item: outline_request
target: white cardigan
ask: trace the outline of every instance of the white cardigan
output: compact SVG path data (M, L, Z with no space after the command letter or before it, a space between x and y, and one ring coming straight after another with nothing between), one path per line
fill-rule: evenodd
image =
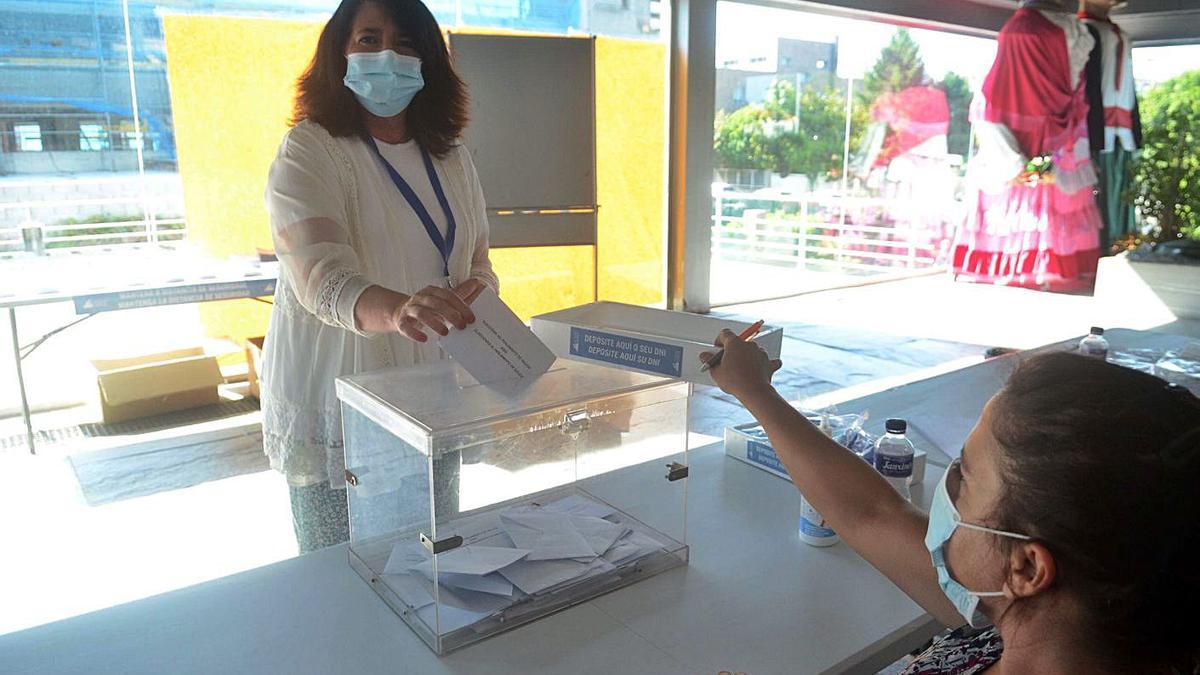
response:
M373 284L411 295L426 285L409 277L411 255L428 255L429 251L406 251L400 244L399 227L421 227L373 152L359 137L334 138L318 124L304 120L286 134L270 170L266 198L273 240L282 266L265 343L261 378L264 450L272 467L286 474L290 485L305 486L328 480L331 487L345 487L341 416L333 382L339 376L438 358L436 345L418 345L397 334L371 335L357 329L353 308L364 290ZM468 151L459 145L434 163L459 227L450 261L451 278L457 283L473 277L499 289L488 255L488 226L482 189Z

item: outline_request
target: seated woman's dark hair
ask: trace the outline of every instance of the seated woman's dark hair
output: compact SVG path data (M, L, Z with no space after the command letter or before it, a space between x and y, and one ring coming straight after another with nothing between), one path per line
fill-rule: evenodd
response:
M342 83L348 66L345 52L355 17L360 7L369 2L376 2L407 35L421 59L424 88L416 94L407 110L408 131L420 146L435 156L444 157L460 138L468 120L468 98L465 84L454 70L443 35L433 15L420 0L343 0L321 33L313 60L298 81L292 124L311 119L336 137L366 135L360 107L352 92Z
M1072 353L1049 353L1029 359L1012 376L996 401L991 432L1002 448L1003 492L995 519L1001 529L1030 534L1048 546L1058 567L1056 587L1074 598L1083 612L1086 634L1097 654L1134 672L1193 672L1200 657L1200 639L1195 612L1200 603L1200 400L1187 390L1150 375Z

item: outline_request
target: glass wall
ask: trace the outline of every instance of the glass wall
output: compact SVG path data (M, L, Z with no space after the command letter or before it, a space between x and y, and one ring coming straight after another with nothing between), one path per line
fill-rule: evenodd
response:
M1200 69L1200 44L1186 45L1138 47L1133 48L1133 68L1139 96L1143 96L1153 87L1182 74ZM1114 16L1116 21L1120 21L1119 16Z
M174 125L168 81L163 16L179 12L320 20L337 5L332 0L204 2L90 0L0 1L0 175L0 252L20 249L19 225L33 223L46 227L51 248L147 241L182 239L185 219L178 177ZM630 38L657 39L661 36L661 4L655 0L431 0L430 7L445 27L478 26L557 33L586 32Z
M713 252L710 295L715 305L780 296L862 281L866 277L921 272L942 265L962 210L962 179L971 148L967 108L995 56L994 40L811 13L722 2L718 4Z
M20 253L27 245L21 232L40 228L49 249L193 242L211 256L253 255L255 248L270 248L259 219L262 180L288 114L293 81L310 57L319 27L337 5L334 0L195 2L127 0L7 0L0 3L0 245L0 255ZM613 106L608 120L599 110L597 136L622 153L621 163L600 153L598 187L606 208L600 219L631 218L637 250L630 257L627 237L606 236L611 241L625 241L626 251L603 251L608 223L601 222L599 268L585 274L593 293L645 304L662 302L663 179L660 175L664 153L665 50L660 0L430 0L429 6L445 28L602 35L610 39L597 50L597 104ZM179 120L194 121L212 143L179 149ZM188 153L198 160L210 157L222 161L226 175L187 173ZM248 198L236 213L227 213L228 194L217 205L209 202L217 182ZM635 114L636 127L616 118L617 108L633 96L651 103ZM218 47L228 43L226 31L241 34L247 42L236 47L238 62ZM203 231L220 207L221 241ZM210 111L231 123L215 133L206 120ZM527 304L525 314L553 309L551 301ZM260 106L251 120L242 104ZM252 93L259 103L230 98ZM220 16L224 23L204 24L201 19ZM254 25L261 34L241 33L245 25ZM242 86L223 90L223 82ZM223 147L234 154L216 156Z
M198 0L0 0L0 298L13 295L13 280L36 294L74 277L92 288L157 270L164 281L184 271L171 265L183 255L219 269L227 258L254 257L272 245L263 200L267 171L288 124L296 79L311 59L320 30L337 4L331 0ZM267 468L254 432L254 405L223 385L219 415L147 420L115 430L98 424L97 377L88 359L126 357L202 345L234 379L245 358L238 340L265 332L269 306L245 300L101 313L81 324L71 302L18 307L25 382L43 455L59 459L50 475L29 478L29 491L0 490L0 503L23 505L29 517L0 527L0 536L50 551L59 564L15 556L2 576L22 583L0 586L0 595L13 600L0 615L0 634L271 562L296 553L283 478ZM595 36L598 245L498 249L493 255L505 298L524 316L603 298L646 304L662 303L665 239L666 52L660 3L649 0L431 0L430 5L447 30ZM28 453L12 357L0 361L0 461ZM80 545L102 552L84 574L70 568L67 547ZM43 231L47 254L26 248L25 231ZM145 430L155 430L154 447L123 447L146 440Z

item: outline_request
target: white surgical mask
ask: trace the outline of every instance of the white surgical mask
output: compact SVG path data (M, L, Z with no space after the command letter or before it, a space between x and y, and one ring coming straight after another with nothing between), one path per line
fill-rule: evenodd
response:
M956 529L960 527L1021 540L1032 540L1028 536L963 522L947 491L947 480L951 473L959 471L960 460L954 460L939 482L932 501L925 543L937 572L940 588L971 627L980 628L988 626L991 622L978 607L980 598L1005 596L1004 591L984 592L970 591L951 576L945 560L945 546Z
M421 69L421 60L415 57L401 55L391 49L377 52L364 52L352 53L347 56L347 71L343 81L346 87L351 90L364 108L378 117L392 117L405 110L424 85Z

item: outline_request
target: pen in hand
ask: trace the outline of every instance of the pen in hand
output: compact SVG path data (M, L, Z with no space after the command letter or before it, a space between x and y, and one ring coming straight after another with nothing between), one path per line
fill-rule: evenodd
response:
M738 339L742 341L748 341L752 340L758 335L764 324L764 320L759 320L738 335ZM700 366L700 372L703 373L719 365L723 357L724 349L721 348Z

